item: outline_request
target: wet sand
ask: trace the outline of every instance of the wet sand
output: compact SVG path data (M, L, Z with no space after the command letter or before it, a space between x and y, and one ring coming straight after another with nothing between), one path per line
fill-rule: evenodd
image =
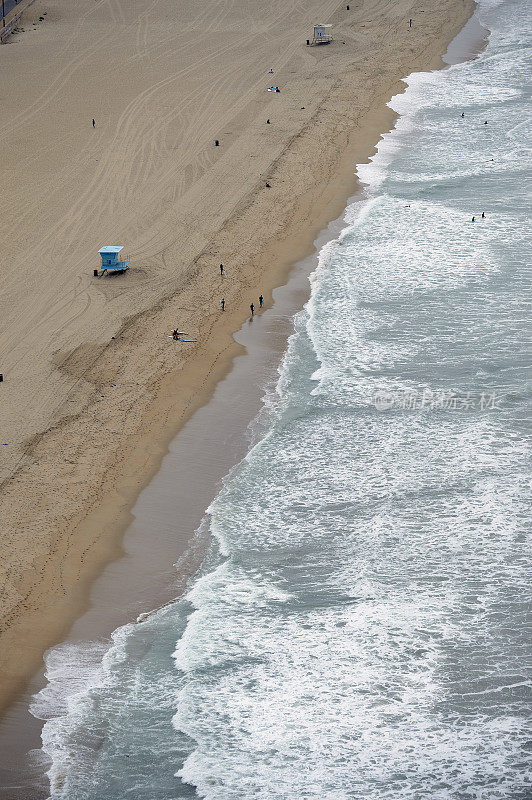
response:
M6 298L14 302L1 345L13 361L0 422L13 446L2 463L5 479L1 510L4 527L6 586L2 607L3 701L7 702L39 666L44 649L65 636L74 618L92 605L92 619L82 636L105 635L124 620L173 596L179 588L168 565L178 558L215 489L217 480L243 451L242 431L257 405L259 388L236 411L235 443L226 442L224 458L208 463L214 470L193 483L194 497L188 517L179 504L180 532L175 538L175 511L161 511L161 501L150 508L144 523L135 521L123 561L113 561L107 590L89 596L90 588L106 563L122 555L121 535L131 520L131 510L140 492L157 471L176 432L208 398L241 349L230 336L247 315L249 303L262 291L269 305L272 289L283 282L292 264L311 251L317 232L341 212L355 188L352 165L369 157L381 132L392 124L393 116L384 103L401 88L399 76L438 65L446 45L470 14L472 3L426 3L424 22L409 40L404 24L409 4L365 4L342 25L358 46L356 54L331 47L327 56L296 52L299 77L292 77L286 59L284 81L297 83L295 95L283 90L281 97L287 124L273 146L241 122L238 153L233 147L225 163L207 165L208 185L200 168L193 196L177 196L158 220L159 239L133 235L142 204L129 197L130 228L114 207L104 211L116 217L115 230L127 231L138 244L126 293L115 280L93 286L89 277L89 239L81 239L78 268L60 306L43 319L43 306L31 304L32 294L42 289L42 282L24 283L24 275L9 280ZM50 269L57 248L73 245L73 230L80 232L98 199L96 184L67 224L62 220L40 250L25 253ZM197 215L204 199L206 212L216 204L220 186L228 209L211 214L212 233L190 243L185 235L200 217L186 217L181 207ZM189 440L188 455L178 460L184 470L181 485L188 496L186 476L201 450L198 436ZM200 343L184 346L167 339L176 319ZM20 228L30 244L36 238L29 209ZM106 152L106 176L117 168L120 147ZM309 117L294 119L293 111L304 91ZM261 163L235 184L234 176L245 170L256 153ZM212 441L219 422L217 415L201 428ZM227 280L214 275L221 260L229 267ZM220 294L226 297L229 311L222 315L218 306ZM61 200L50 208L58 215L68 213ZM261 106L252 119L264 123L265 107ZM132 151L123 167L131 168L138 151ZM146 564L144 548L158 557ZM15 727L10 733L20 739L25 731ZM130 596L123 593L126 586L135 588ZM15 709L22 710L25 701L22 696ZM156 200L156 178L150 200ZM271 191L261 183L267 175ZM71 181L79 178L72 166ZM39 323L33 331L32 313ZM58 291L59 282L46 289ZM164 586L159 595L152 586ZM319 177L312 170L319 163Z

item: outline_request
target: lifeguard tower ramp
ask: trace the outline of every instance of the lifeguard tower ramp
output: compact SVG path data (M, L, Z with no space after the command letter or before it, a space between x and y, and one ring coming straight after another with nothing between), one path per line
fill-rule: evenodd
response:
M118 260L119 253L123 250L123 246L112 246L104 246L98 251L101 257L101 270L102 274L108 271L117 272L122 272L128 269L129 260ZM94 270L95 276L98 272L98 270Z
M307 40L307 44L311 46L322 45L332 42L333 38L330 32L331 27L332 29L332 24L318 24L313 26L313 38L311 41Z

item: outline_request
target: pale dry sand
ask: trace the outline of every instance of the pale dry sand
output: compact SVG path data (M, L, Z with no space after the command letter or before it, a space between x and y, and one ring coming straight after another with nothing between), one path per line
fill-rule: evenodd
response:
M309 251L317 231L340 212L346 197L354 190L353 164L366 158L393 118L384 103L402 87L398 79L414 70L436 67L446 45L472 12L473 0L428 0L423 6L402 0L346 3L290 0L180 1L95 0L37 0L24 17L24 30L0 49L0 179L3 190L0 315L0 399L1 559L0 700L4 705L40 663L43 650L60 637L85 604L88 584L104 563L120 552L119 540L134 499L156 469L171 438L194 409L203 404L238 349L231 336L261 292L268 298L293 262ZM122 243L132 258L131 272L121 277L92 278L100 245ZM304 46L314 21L334 22L335 44L317 49ZM176 325L198 339L198 344L175 344L167 335ZM220 280L218 263L226 264L227 279ZM279 95L265 91L272 83L282 87ZM224 295L228 309L222 316L218 302Z

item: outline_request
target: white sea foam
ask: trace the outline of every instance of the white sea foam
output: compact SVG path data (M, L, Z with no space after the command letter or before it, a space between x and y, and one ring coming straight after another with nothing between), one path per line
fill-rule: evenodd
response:
M358 169L369 199L347 211L345 230L323 250L311 281L312 297L299 318L281 372L278 390L281 400L270 431L232 475L210 510L228 560L217 574L216 590L193 598L197 608L177 649L177 663L186 676L173 724L197 743L179 774L207 798L416 798L520 798L526 795L524 677L522 667L524 639L519 633L525 577L522 548L527 447L516 439L510 418L429 410L383 417L371 409L374 390L475 389L480 377L503 393L515 379L520 363L509 354L522 306L508 274L522 275L523 260L500 257L512 240L522 257L526 242L519 210L519 189L511 208L502 208L496 192L508 169L519 171L520 146L510 154L500 147L501 131L522 113L516 77L491 49L478 63L454 67L444 73L410 76L407 91L390 104L402 115L369 164ZM471 208L477 215L479 187L489 178L481 202L489 204L489 226L471 225ZM447 150L434 151L432 137L445 124L450 132ZM236 609L233 596L241 580L254 598ZM273 585L288 593L280 605L259 590ZM497 138L481 127L487 107ZM524 61L514 55L510 61L519 72ZM467 109L465 134L458 109Z
M511 2L502 14L495 0L482 0L493 35L487 52L475 61L438 72L408 76L408 89L389 104L400 116L369 164L358 167L367 198L347 209L344 230L321 250L307 307L297 316L276 387L266 398L267 429L229 476L209 510L214 548L187 599L117 633L101 664L98 649L78 676L80 651L53 651L48 658L50 685L37 699L34 712L47 720L43 740L50 758L53 799L175 798L196 795L213 800L324 798L328 800L522 800L530 791L526 746L526 590L527 448L521 433L529 389L524 380L526 323L523 296L527 259L524 94L526 2ZM376 391L474 394L470 406L377 409L373 403ZM473 399L484 390L498 396L498 409L483 410ZM63 680L70 659L75 680Z
M112 646L107 642L69 643L51 649L45 656L47 685L34 697L30 710L35 717L46 721L42 733L43 750L50 760L49 776L51 796L61 796L69 775L73 772L82 772L90 768L104 732L92 725L87 728L85 740L77 735L84 727L84 720L94 718L94 704L97 700L97 693L93 694L93 690L101 690L107 685L114 666L126 658L125 646L131 625L114 632ZM76 735L74 747L69 746L72 732Z

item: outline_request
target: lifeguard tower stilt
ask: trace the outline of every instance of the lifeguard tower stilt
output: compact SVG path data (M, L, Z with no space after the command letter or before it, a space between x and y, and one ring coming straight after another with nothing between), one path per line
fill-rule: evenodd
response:
M129 260L118 260L118 254L123 250L123 246L104 246L99 251L102 260L101 271L101 275L103 275L107 272L123 272L127 270L130 262ZM94 277L100 277L100 270L94 268Z
M328 31L332 26L331 24L321 24L317 25L314 25L313 32L313 40L307 40L307 45L312 46L327 44L332 42L333 38Z

